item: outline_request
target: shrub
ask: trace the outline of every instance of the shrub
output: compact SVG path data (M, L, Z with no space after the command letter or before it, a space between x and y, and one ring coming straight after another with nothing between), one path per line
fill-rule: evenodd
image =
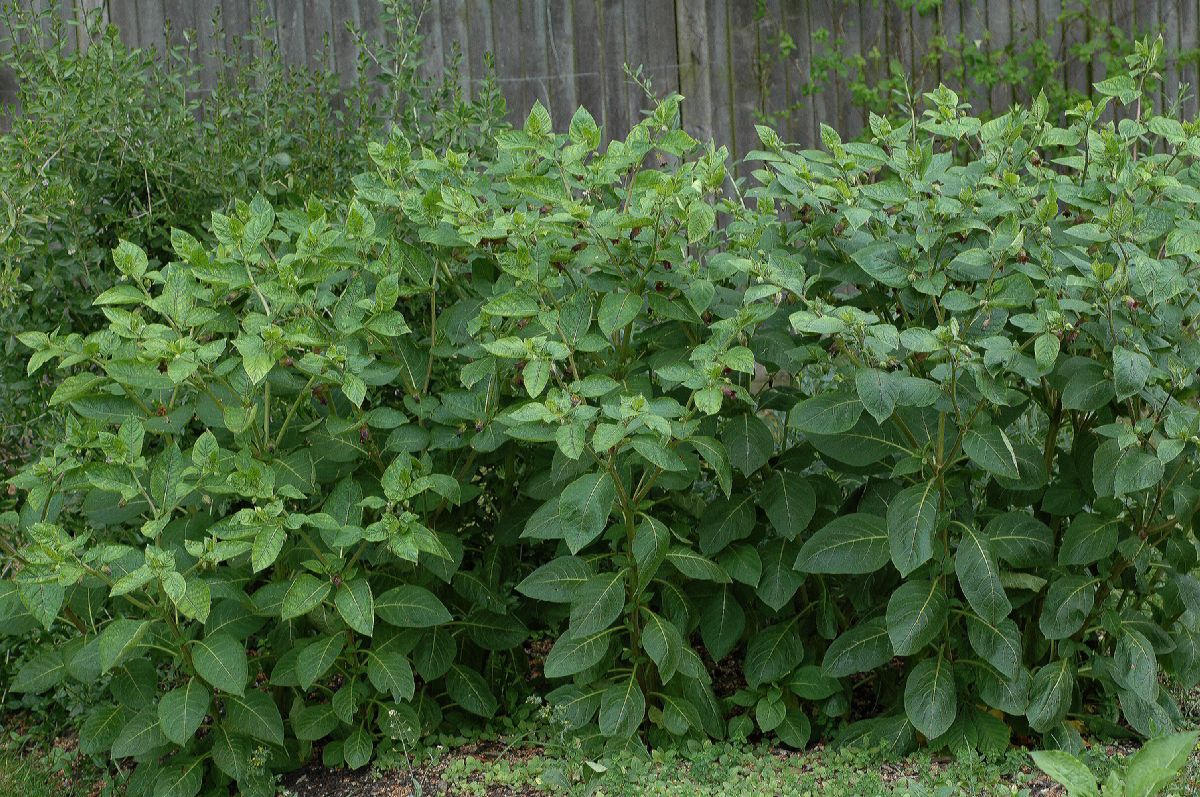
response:
M136 240L156 260L169 257L172 227L200 235L212 211L224 209L231 197L261 194L282 205L298 205L315 192L331 200L347 193L352 177L367 167L366 142L392 122L433 145L485 145L503 113L503 103L491 82L481 86L474 102L461 97L452 69L440 84L420 75L414 53L421 49L415 10L410 3L384 3L384 22L395 35L384 42L363 41L364 54L357 81L343 89L333 71L287 67L261 19L226 52L224 28L197 41L194 33L173 31L165 52L128 49L113 26L104 26L95 14L86 20L91 42L85 51L75 49L75 30L65 25L55 9L34 12L11 5L4 8L5 43L0 60L17 78L20 109L12 115L12 131L0 137L0 307L0 344L5 354L0 402L6 425L0 440L0 465L13 441L43 409L45 392L18 372L16 333L30 329L91 332L104 318L90 301L117 279L107 255L120 239ZM203 92L197 49L222 54L215 88Z
M360 178L344 215L312 201L303 212L275 211L263 197L213 218L215 248L177 231L172 262L155 269L137 246L122 241L112 256L125 281L97 297L109 324L91 335L28 333L34 371L53 361L68 371L51 400L68 414L62 442L12 481L27 494L19 516L22 566L3 603L10 616L69 622L79 633L22 669L17 689L38 691L67 678L106 679L111 699L88 716L81 738L88 751L138 759L137 785L234 781L251 794L268 788L263 768L296 764L321 740L326 764L364 765L377 745L403 744L441 722L508 710L543 673L562 723L615 749L697 735L768 734L793 747L835 730L901 752L923 739L935 747L1003 748L1013 733L1040 735L1051 747L1077 746L1080 723L1102 733L1123 720L1145 736L1171 727L1178 715L1157 677L1200 678L1194 462L1197 439L1193 270L1200 254L1195 124L1144 114L1136 103L1148 60L1096 87L1136 112L1116 127L1086 104L1056 126L1042 100L986 123L963 115L954 92L940 88L924 118L898 126L873 118L874 141L846 144L826 127L824 152L796 152L763 127L756 186L727 186L726 153L681 132L675 96L608 148L585 110L558 136L540 105L485 158L413 147L401 131L369 149L377 170ZM545 661L525 640L553 637ZM736 682L711 684L715 662Z

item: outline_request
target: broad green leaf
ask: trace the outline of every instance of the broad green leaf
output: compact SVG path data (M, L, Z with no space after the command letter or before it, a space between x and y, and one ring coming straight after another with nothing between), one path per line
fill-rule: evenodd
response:
M579 587L572 601L570 616L570 627L573 635L583 637L602 631L610 626L620 615L625 604L626 585L625 570L600 574L592 578Z
M610 629L584 637L576 637L568 632L559 637L548 654L545 662L544 671L547 678L567 677L583 671L599 662L608 651L612 637Z
M803 646L798 629L793 622L783 622L761 631L753 636L748 643L743 664L743 671L748 685L753 689L764 683L775 681L792 671L803 660Z
M775 471L766 477L756 499L766 514L772 526L780 535L789 540L793 540L806 529L814 514L816 507L816 497L812 488L804 477L785 471Z
M1047 593L1039 620L1039 629L1046 638L1054 640L1068 638L1082 627L1093 607L1096 591L1096 580L1085 576L1062 576L1051 583Z
M208 712L212 693L197 679L190 679L186 684L170 691L163 696L158 705L159 726L164 736L175 744L182 746L191 740Z
M831 643L827 649L822 664L823 671L830 677L837 678L871 670L891 660L894 655L885 619L881 617L860 624L845 632Z
M636 318L643 305L643 299L641 295L623 292L611 292L603 295L598 313L598 323L601 331L607 336L611 336L616 330L624 328Z
M317 637L302 648L296 662L296 676L301 688L307 690L332 668L345 647L345 636L340 634Z
M864 408L857 396L847 392L826 392L801 402L792 410L791 423L802 432L828 435L850 431L858 421Z
M375 614L374 602L370 586L365 578L357 578L340 585L335 596L335 605L339 613L349 626L360 633L370 637L373 633Z
M884 519L876 515L859 512L836 518L816 532L803 544L795 564L796 569L807 573L856 574L871 573L882 567L889 559L887 528Z
M881 424L892 416L901 393L900 383L889 372L871 368L860 368L855 373L855 383L858 396L864 408Z
M367 660L367 675L373 686L379 691L389 695L396 701L411 699L415 691L415 684L411 666L407 658L398 652L389 650L386 647L380 650L370 649L366 650Z
M707 650L715 661L719 661L730 653L740 639L745 628L745 613L737 600L732 587L724 585L701 603L699 616L701 637Z
M1021 659L1022 649L1020 632L1015 622L1007 617L992 623L970 614L967 619L968 636L971 646L979 656L996 668L1005 677L1011 678L1016 676Z
M744 413L735 416L727 421L721 430L721 441L727 450L729 460L733 468L748 476L756 472L767 463L773 453L774 445L774 438L766 424L754 414Z
M117 619L108 624L99 636L99 659L102 672L107 672L127 658L138 646L150 627L151 622L126 619Z
M1030 700L1026 715L1031 727L1036 731L1045 732L1062 720L1069 709L1075 680L1070 664L1065 658L1056 662L1043 666L1034 674L1030 688Z
M283 598L281 609L281 619L286 621L300 617L310 612L323 602L333 587L327 579L321 579L309 573L303 572L293 578Z
M1041 770L1067 789L1068 797L1099 797L1099 786L1095 777L1083 763L1067 752L1056 750L1034 751L1029 754Z
M957 713L957 690L952 664L940 655L922 660L916 665L907 678L904 693L904 706L909 722L919 731L929 739L937 738L947 731L953 723Z
M910 655L922 649L942 631L948 611L948 600L938 581L909 580L904 583L894 591L888 603L886 614L886 622L892 647L896 655L905 656Z
M1113 365L1113 380L1116 398L1121 401L1140 392L1147 383L1152 367L1150 360L1146 355L1118 346L1112 351Z
M536 600L558 603L570 603L576 600L579 590L595 575L593 569L584 559L573 556L563 556L552 560L538 568L516 586L518 592Z
M1118 540L1118 525L1120 518L1093 514L1080 514L1073 519L1064 533L1058 556L1058 564L1079 566L1090 564L1108 557L1116 548Z
M451 622L453 618L442 602L425 588L414 585L403 585L384 592L375 601L375 611L379 618L392 625L402 628L423 628L442 625Z
M195 640L191 644L192 659L198 674L212 686L232 695L243 695L248 678L248 665L244 646L230 635L223 633L219 633Z
M972 608L981 619L995 626L1012 611L1012 607L1000 579L999 569L992 555L990 540L968 524L954 524L961 532L958 549L955 555L955 569L961 590Z
M605 689L601 696L599 715L599 727L602 734L607 737L625 738L633 735L641 725L645 715L645 698L636 680L630 677L621 680Z
M473 714L487 718L494 715L498 707L498 703L484 678L477 671L456 663L451 666L446 678L446 687L449 695L460 707Z
M1002 430L994 426L987 425L980 427L973 427L967 431L963 439L963 449L972 462L993 475L1014 479L1019 478L1019 463L1011 442Z
M283 723L278 708L269 695L259 691L251 690L243 696L229 696L224 701L226 711L225 724L237 732L274 745L282 746L284 742Z
M1153 797L1174 780L1177 774L1195 754L1200 732L1191 731L1171 734L1146 741L1139 751L1130 759L1125 771L1125 797Z
M902 576L906 576L933 556L933 535L936 529L941 498L935 481L913 485L903 490L893 498L887 510L888 543L891 559Z
M572 554L576 554L603 532L616 498L616 488L612 478L607 472L596 472L582 475L565 488L558 499L558 516L564 528L564 538Z

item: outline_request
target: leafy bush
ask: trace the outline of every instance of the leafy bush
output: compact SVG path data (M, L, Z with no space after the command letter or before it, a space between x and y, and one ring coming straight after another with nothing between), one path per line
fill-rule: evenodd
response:
M115 27L102 25L97 15L87 20L91 43L84 52L74 48L75 29L64 24L56 9L35 12L10 5L4 10L5 42L0 60L17 78L20 109L12 115L12 131L0 137L0 305L0 346L5 354L0 402L6 426L0 440L0 465L6 449L44 408L45 393L18 372L16 333L29 329L92 332L104 319L90 301L117 279L107 256L119 239L138 240L153 259L170 255L169 231L176 227L200 235L212 211L224 208L231 197L262 193L279 203L296 206L315 193L332 199L347 192L353 175L367 168L366 142L392 122L432 145L485 145L504 110L493 84L483 85L475 102L464 101L453 78L438 84L420 75L414 53L422 47L413 4L390 1L383 6L385 22L396 35L387 42L365 42L358 80L343 90L333 71L286 67L262 19L226 53L226 33L219 27L209 40L173 30L165 53L128 49ZM203 92L196 49L222 54L216 87Z
M1148 741L1129 761L1123 771L1114 770L1109 773L1102 792L1095 776L1078 758L1062 751L1036 751L1031 754L1037 766L1067 789L1069 797L1098 797L1101 793L1108 797L1154 797L1173 781L1195 751L1200 732L1173 734Z
M824 152L794 152L764 127L756 185L726 189L726 153L681 132L675 96L602 151L600 130L582 109L558 136L541 105L486 158L413 147L401 131L369 148L376 170L355 180L356 196L344 213L311 201L303 212L275 211L263 197L213 217L214 248L176 231L171 261L159 269L131 242L112 253L124 281L97 297L109 324L93 334L27 333L33 372L53 362L66 371L51 400L68 414L62 442L12 481L26 496L18 517L21 568L2 602L9 619L67 620L79 633L23 668L15 688L38 692L68 678L105 682L111 699L93 710L81 732L87 750L140 761L133 786L195 794L206 778L257 794L269 788L265 769L296 764L320 741L325 763L355 766L442 723L509 710L544 673L561 722L614 750L695 735L739 737L762 732L795 747L833 731L900 751L916 746L1002 748L1013 733L1038 734L1052 747L1077 747L1079 723L1104 733L1122 720L1144 736L1170 729L1178 714L1157 676L1200 680L1194 457L1198 438L1193 274L1200 252L1197 125L1145 114L1137 102L1150 60L1096 88L1138 112L1115 127L1085 104L1056 126L1043 100L985 123L964 115L952 90L933 92L925 118L898 126L873 118L873 142L845 144L826 127ZM711 683L717 661L736 683Z

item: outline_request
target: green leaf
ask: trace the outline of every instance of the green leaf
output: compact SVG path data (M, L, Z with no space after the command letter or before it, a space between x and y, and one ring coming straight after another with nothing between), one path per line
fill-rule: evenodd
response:
M372 648L367 650L367 675L372 685L381 692L389 695L395 700L410 700L415 692L415 683L411 666L407 658L398 652L385 648L378 650Z
M240 733L279 746L283 746L284 738L282 718L276 705L269 695L259 691L252 690L241 696L230 696L224 702L226 710L226 725Z
M766 478L756 497L774 529L786 539L793 540L806 529L815 512L816 506L815 492L806 479L796 474L784 471L773 471Z
M602 734L607 737L627 738L633 735L640 726L645 715L645 698L635 678L629 677L606 688L601 695L599 714L599 727Z
M616 498L616 488L612 478L607 472L595 472L581 476L565 488L558 499L558 515L565 529L564 538L571 553L576 554L603 532Z
M1030 689L1030 700L1026 715L1031 727L1035 730L1043 733L1059 723L1065 717L1070 705L1075 679L1069 663L1066 658L1042 667L1034 674Z
M301 688L307 690L332 668L345 647L345 636L341 634L317 637L302 648L296 661L296 676Z
M702 240L711 232L715 225L716 215L712 206L701 200L695 200L688 205L687 230L688 244L694 244Z
M941 498L935 481L930 482L913 485L903 490L893 498L887 510L888 543L891 559L902 576L906 576L933 556L933 534L936 529Z
M1067 752L1056 750L1050 751L1034 751L1030 754L1036 765L1051 778L1066 788L1069 797L1099 797L1099 786L1095 777L1084 764Z
M1107 517L1096 514L1080 514L1072 520L1063 537L1058 557L1059 565L1076 566L1091 564L1107 557L1117 548L1119 517Z
M133 279L140 279L146 272L148 265L147 255L140 247L128 241L121 239L112 254L114 264L122 274Z
M939 655L919 662L910 673L906 682L904 694L905 712L911 724L929 739L935 739L947 731L953 723L957 713L957 694L953 668L950 662Z
M108 624L99 636L99 659L102 673L108 672L127 658L139 645L151 625L149 621L137 621L129 619L117 619Z
M972 608L982 620L994 626L1011 613L1012 607L1000 579L999 569L992 555L990 540L967 524L956 524L962 531L955 557L955 569L960 587Z
M243 695L248 678L248 666L245 648L229 634L218 633L192 642L192 660L198 674L213 687L234 695Z
M190 679L186 684L168 692L159 700L158 709L159 726L164 736L174 744L182 746L188 743L199 728L209 709L211 698L210 690L197 679Z
M746 493L733 498L718 498L709 505L700 520L698 531L700 550L707 555L715 554L725 549L729 544L749 536L755 525L755 512L752 494Z
M973 427L967 431L963 439L963 449L972 462L992 474L1013 479L1019 478L1019 466L1017 456L1010 441L1003 431L996 426L987 425L980 428Z
M197 758L175 757L163 765L155 779L153 793L154 797L195 797L203 786L205 759L201 757Z
M473 669L456 663L451 666L446 678L447 693L460 707L473 714L487 718L493 717L498 708L498 702L491 692L485 679Z
M1064 639L1072 635L1082 627L1093 607L1096 591L1096 580L1085 576L1068 575L1059 578L1052 582L1047 593L1039 620L1039 628L1045 637L1052 640Z
M538 568L515 587L518 592L536 600L558 603L571 603L576 599L578 590L594 576L594 571L585 559L573 556L565 556L556 558Z
M620 615L625 604L625 591L626 585L625 570L614 572L604 573L588 580L577 592L573 600L570 615L570 627L573 635L583 637L599 632L609 627Z
M302 572L292 580L284 596L281 608L281 619L285 621L303 616L320 605L332 589L330 582L326 579L320 579L311 574Z
M860 368L855 373L855 383L858 395L863 407L881 424L892 416L901 392L899 382L888 372L871 368Z
M1116 398L1121 401L1138 393L1145 387L1152 369L1151 362L1146 355L1118 346L1112 351L1113 365L1113 380Z
M294 734L297 739L304 741L314 741L322 739L330 734L337 728L339 721L336 713L329 703L306 706L292 713L290 720Z
M731 580L729 575L719 565L689 549L677 546L670 549L666 555L666 560L684 575L693 579L711 581L719 583L727 583Z
M1020 631L1013 619L1003 618L993 623L970 614L967 619L969 641L973 649L1003 675L1010 678L1015 677L1019 667L1022 652Z
M832 642L827 649L821 667L827 676L839 678L861 672L867 672L890 661L894 656L887 625L884 618L880 617L860 624L848 630Z
M862 414L863 406L857 396L846 392L827 392L798 403L792 412L791 423L802 432L828 435L846 432L853 428Z
M743 413L728 420L722 429L721 440L728 452L729 461L735 469L748 476L753 474L766 464L773 452L774 446L774 438L766 424L755 415Z
M732 485L732 471L729 460L728 453L723 445L712 437L694 436L687 440L715 473L719 487L728 499L731 495Z
M544 672L547 678L557 678L570 676L583 671L596 664L605 656L608 651L611 639L611 629L584 637L577 637L568 632L559 637L553 646L545 661Z
M1114 679L1123 687L1132 691L1148 702L1156 702L1159 692L1159 676L1157 656L1149 640L1137 630L1129 627L1123 627L1114 652Z
M724 585L701 603L699 616L701 637L705 647L715 661L721 660L733 650L745 629L745 612L737 601L733 588Z
M887 528L884 519L868 513L852 513L835 519L813 534L803 545L794 566L803 573L862 574L876 571L889 561Z
M624 292L611 292L604 295L601 301L597 318L600 329L607 336L611 336L616 330L624 328L636 318L643 305L643 299L641 295Z
M754 635L747 646L743 667L743 673L750 688L754 689L764 683L776 681L789 673L798 666L803 658L803 647L798 630L793 622L783 622L766 629Z
M265 524L255 536L251 554L252 569L255 573L263 570L275 563L286 539L286 533L281 524Z
M11 685L13 691L23 693L40 694L59 684L66 678L68 671L62 650L50 646L36 653L22 665Z
M349 626L360 633L370 637L373 633L375 613L373 596L370 586L365 578L358 578L341 584L335 596L335 605L339 613Z
M442 602L425 588L414 585L403 585L384 592L375 600L375 612L383 620L391 625L403 628L422 628L442 625L451 622L453 618Z
M79 731L80 749L85 755L94 756L108 753L128 718L126 709L118 704L93 708L86 717Z
M991 551L1000 559L1016 567L1035 567L1052 558L1053 532L1044 523L1028 514L1021 512L1007 512L991 520L984 529L984 534L988 539Z
M937 581L912 580L902 584L893 593L888 603L886 614L886 622L890 641L896 655L907 656L921 650L941 632L948 612L948 602L945 592Z
M347 767L353 770L366 766L370 761L373 751L373 741L371 735L364 728L358 728L347 737L343 746L343 754Z
M1139 751L1130 759L1125 772L1125 797L1153 797L1174 780L1177 774L1195 753L1200 732L1191 731L1171 734L1146 741Z
M112 745L111 756L116 759L143 755L165 744L167 740L160 730L157 708L153 707L144 709L130 719L122 728Z
M1164 467L1159 458L1136 447L1131 447L1122 451L1118 459L1113 482L1114 495L1118 497L1152 488L1159 484L1164 475Z

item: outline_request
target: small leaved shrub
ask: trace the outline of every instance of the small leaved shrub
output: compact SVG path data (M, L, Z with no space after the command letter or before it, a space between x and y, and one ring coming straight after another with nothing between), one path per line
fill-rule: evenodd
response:
M1116 127L1088 104L1055 121L1042 100L982 124L945 88L929 95L930 112L901 126L872 119L873 141L847 144L826 128L823 152L795 152L764 127L755 184L728 187L726 154L678 129L678 97L667 98L623 139L600 149L601 131L582 109L558 135L540 104L486 156L414 146L401 131L369 148L375 171L357 178L348 208L276 209L263 197L212 217L213 246L178 231L161 269L129 241L112 252L124 280L97 298L108 324L93 334L27 333L32 372L53 364L63 373L51 401L68 415L62 440L11 482L21 490L19 570L0 603L9 621L70 624L78 634L39 653L13 687L38 692L69 678L106 684L108 696L84 721L80 741L89 752L138 760L132 790L195 794L205 781L265 794L270 769L297 764L319 743L325 764L357 766L440 725L512 710L544 677L557 720L584 738L631 751L692 735L737 738L759 733L800 748L818 731L902 752L917 745L1001 750L1015 734L1077 748L1081 725L1101 733L1123 722L1145 736L1170 729L1179 715L1158 678L1200 679L1200 587L1196 580L1197 347L1194 273L1200 252L1197 126L1139 112L1142 63L1096 88L1135 112Z

